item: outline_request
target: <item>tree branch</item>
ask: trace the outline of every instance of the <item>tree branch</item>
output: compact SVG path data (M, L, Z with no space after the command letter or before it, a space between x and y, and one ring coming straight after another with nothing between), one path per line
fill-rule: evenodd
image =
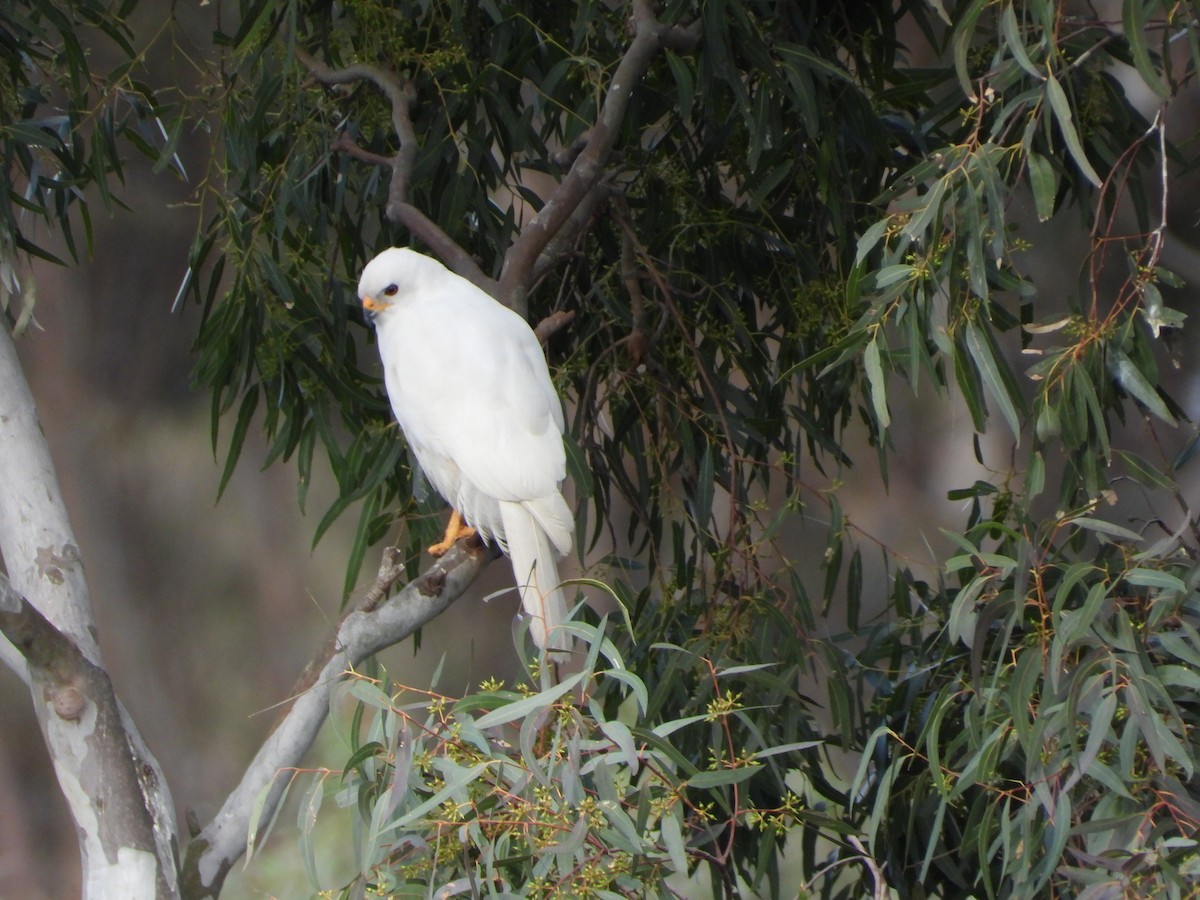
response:
M523 314L526 306L524 296L531 285L534 268L542 252L601 179L615 143L634 89L661 48L690 49L698 43L700 34L696 23L687 28L665 25L656 19L648 0L633 0L630 22L634 37L613 76L596 121L567 174L534 219L527 224L507 252L500 278L500 299Z
M556 333L574 320L576 314L574 310L560 310L549 315L542 319L533 330L540 343L544 344Z
M180 876L184 900L217 896L231 866L244 854L253 816L260 827L271 818L281 798L286 781L277 777L280 771L298 766L327 716L333 688L347 672L373 654L404 639L445 610L467 588L492 557L492 549L477 542L461 541L432 565L427 572L404 587L396 596L384 603L388 590L403 575L403 567L393 549L386 550L376 580L358 607L343 618L336 633L301 676L294 701L259 750L236 787L212 821L202 829L188 848ZM259 795L266 789L266 799L259 804Z
M560 229L548 242L536 261L531 275L530 288L537 284L564 258L573 252L578 239L590 226L602 205L608 201L615 191L612 185L615 173L610 172L588 191Z
M11 643L2 656L12 666L21 655L33 703L61 789L76 825L83 871L84 897L138 896L177 897L174 809L161 771L116 696L100 657L81 561L30 391L8 331L0 326L0 527L0 549L7 575L0 584L0 630Z
M366 81L382 92L390 104L393 130L398 140L398 149L392 157L385 157L360 148L348 135L340 134L331 147L334 151L348 153L359 159L392 169L385 215L389 221L404 227L425 244L454 271L494 296L496 292L496 282L485 274L468 252L420 210L409 202L410 183L419 145L409 112L417 97L410 82L380 68L366 64L356 64L335 70L297 46L294 50L295 56L317 82L330 86Z

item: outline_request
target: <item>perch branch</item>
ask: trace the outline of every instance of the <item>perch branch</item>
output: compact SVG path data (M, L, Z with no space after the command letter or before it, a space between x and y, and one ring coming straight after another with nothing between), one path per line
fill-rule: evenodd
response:
M440 614L465 591L492 556L492 550L476 542L460 542L422 574L386 602L387 593L404 572L396 553L386 551L376 580L357 607L341 620L336 634L302 673L294 700L248 766L242 778L212 821L200 831L188 848L181 877L184 898L216 897L232 865L244 854L253 816L259 824L270 821L282 795L286 783L276 775L282 770L298 766L328 714L332 690L347 672L371 655L402 640ZM265 789L265 800L258 799Z

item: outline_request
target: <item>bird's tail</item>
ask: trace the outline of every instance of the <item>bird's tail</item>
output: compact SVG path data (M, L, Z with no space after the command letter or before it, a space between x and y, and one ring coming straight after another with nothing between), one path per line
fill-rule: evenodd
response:
M543 524L545 510L531 508L540 501L515 502L502 501L500 505L505 541L525 612L531 618L530 631L537 647L550 650L553 658L559 661L565 660L574 643L561 626L567 619L566 599L561 588L556 561L556 548L570 547L569 526L564 540L555 517ZM554 530L556 541L548 535L547 524ZM565 510L567 505L558 498Z

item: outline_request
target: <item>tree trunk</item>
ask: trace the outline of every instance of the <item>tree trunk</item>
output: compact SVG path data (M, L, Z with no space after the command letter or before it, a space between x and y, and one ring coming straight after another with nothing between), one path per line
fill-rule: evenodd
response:
M26 680L59 783L76 825L81 854L84 898L177 898L177 842L173 808L162 774L115 695L100 656L81 556L70 528L53 465L36 416L34 402L8 331L0 326L0 517L0 551L8 576L0 579L0 658Z

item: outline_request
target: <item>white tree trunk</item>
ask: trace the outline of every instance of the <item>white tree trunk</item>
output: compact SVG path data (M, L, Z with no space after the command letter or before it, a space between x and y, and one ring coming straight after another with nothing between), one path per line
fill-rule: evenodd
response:
M100 656L80 552L74 540L51 459L36 416L34 403L8 330L0 324L0 552L9 578L0 578L0 629L4 636L0 658L30 685L33 702L63 795L68 802L79 836L85 898L177 898L176 830L173 809L162 774L114 694Z

